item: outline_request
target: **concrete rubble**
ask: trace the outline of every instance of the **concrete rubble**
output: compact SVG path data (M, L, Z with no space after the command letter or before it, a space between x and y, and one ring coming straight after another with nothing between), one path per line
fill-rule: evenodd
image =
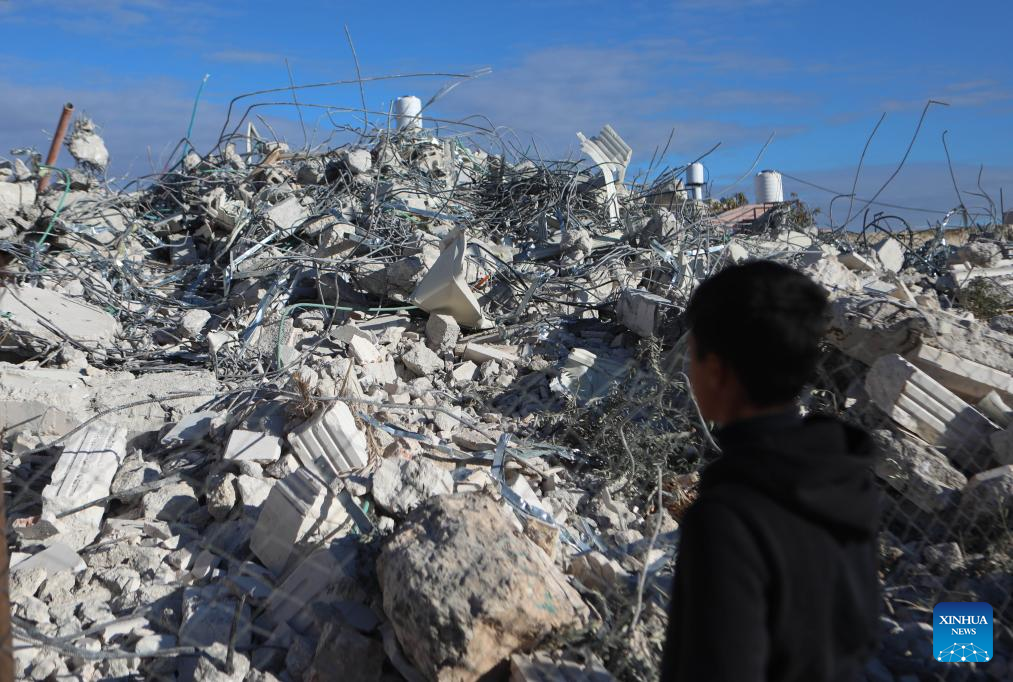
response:
M1013 280L1011 246L985 228L962 240L901 231L821 229L797 201L763 207L729 223L727 206L693 199L674 168L647 180L625 178L632 160L644 161L609 124L596 137L577 136L585 158L549 162L513 155L476 132L438 137L413 96L391 104L397 126L365 129L352 146L297 151L244 125L205 154L191 148L161 176L119 192L95 178L110 162L96 124L79 118L67 143L79 165L37 195L38 168L22 161L0 168L0 243L5 281L0 296L0 414L10 547L18 678L326 680L342 669L355 679L474 680L490 674L517 679L657 679L680 517L694 497L709 438L685 392L683 311L695 285L713 271L754 258L772 258L801 268L827 289L833 304L822 368L800 405L806 412L829 412L870 429L883 454L875 469L887 493L880 556L892 615L884 620L884 647L867 671L870 680L932 675L932 662L910 655L932 636L917 629L922 612L946 592L980 596L1010 618L1010 551L1001 527L1013 507L1013 300L1002 293Z

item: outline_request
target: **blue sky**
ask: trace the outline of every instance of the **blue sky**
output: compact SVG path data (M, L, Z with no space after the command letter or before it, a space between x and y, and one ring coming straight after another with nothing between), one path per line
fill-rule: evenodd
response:
M245 92L289 85L286 57L296 84L353 78L354 66L343 29L349 26L364 76L417 72L466 73L488 65L493 73L462 84L433 105L432 114L452 120L481 114L523 147L552 158L577 153L576 130L591 134L610 122L634 147L634 163L644 168L675 129L664 165L679 165L722 143L706 162L717 190L746 172L771 132L775 136L759 164L818 185L848 192L865 140L883 112L887 115L870 147L858 187L858 196L871 197L902 157L927 99L950 103L932 107L904 169L880 198L888 203L945 210L958 203L946 167L941 135L945 131L961 189L973 189L982 163L982 184L998 203L999 186L1005 187L1007 207L1013 205L1013 58L1008 48L1013 2L820 2L800 0L673 0L666 2L609 2L417 3L269 2L217 3L177 0L0 0L0 156L21 145L44 149L64 100L95 118L109 145L116 175L143 174L159 167L186 129L194 94L204 74L209 74L193 136L199 149L216 139L229 98ZM384 111L396 94L433 95L448 78L421 78L368 83L364 91L369 109ZM296 146L303 142L300 124L293 107L275 106L257 109L274 128ZM300 102L355 108L360 101L357 86L298 92ZM330 119L307 109L303 122L319 142L335 124L356 125L356 114L334 113ZM829 195L788 179L784 187L824 207ZM920 224L938 217L928 213L904 212ZM287 102L291 93L279 93L262 100ZM739 188L752 192L748 178Z

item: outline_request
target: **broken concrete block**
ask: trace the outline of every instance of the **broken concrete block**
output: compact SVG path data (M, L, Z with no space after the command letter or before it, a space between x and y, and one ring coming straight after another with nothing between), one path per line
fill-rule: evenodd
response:
M917 507L930 514L938 513L950 508L954 505L967 480L965 476L957 470L943 454L916 438L894 438L889 431L882 430L873 434L882 454L875 466L875 471L878 476Z
M27 370L5 363L0 363L0 429L11 431L29 430L38 434L59 436L71 430L92 416L91 405L92 392L78 371L43 368Z
M114 341L120 330L118 322L108 313L81 300L51 290L12 286L0 290L0 317L9 330L17 334L26 334L55 344L64 343L63 337L57 330L71 339L86 346L105 347Z
M300 462L325 480L331 480L341 473L362 468L368 463L368 451L364 433L358 429L351 411L343 402L333 402L330 406L290 432L288 440Z
M958 248L955 254L955 258L957 262L979 267L987 268L991 267L1001 260L1002 254L1002 248L996 243L981 241L976 241L964 245Z
M451 437L452 442L459 447L467 451L474 452L489 450L493 449L496 444L495 440L471 428L461 428L455 431Z
M501 347L470 342L465 345L462 355L463 359L473 361L480 365L488 361L493 360L503 365L511 366L517 363L519 359L515 352L509 347Z
M199 411L203 404L218 393L218 383L212 372L188 370L145 374L135 378L126 372L109 375L93 382L93 407L96 412L117 408L114 417L117 425L127 429L129 438L141 433L158 430L168 421L181 419L190 414ZM150 401L124 409L123 405L139 401ZM182 393L186 397L173 397Z
M427 339L431 347L439 351L452 350L456 344L461 332L460 326L452 316L435 313L429 315L425 330Z
M235 632L235 648L242 650L250 645L252 627L250 606L244 604L237 617L238 599L222 585L209 585L204 587L186 587L183 592L182 621L178 635L180 646L209 647L215 643L229 644L234 628Z
M416 343L406 352L400 358L405 367L418 377L429 376L444 369L444 361L433 351L423 344Z
M302 206L298 197L292 196L269 208L265 215L268 220L273 224L275 228L285 233L291 233L306 220L309 214L306 208Z
M450 414L440 411L433 412L432 418L437 430L441 432L452 432L461 426L461 420L458 418L461 414L460 408L455 407L451 407L447 410L452 413Z
M930 444L945 447L947 456L960 466L973 470L988 462L988 438L999 429L984 416L926 374L898 355L885 355L873 364L866 378L865 387L871 401L899 424Z
M451 374L455 382L462 382L473 381L475 377L479 367L473 362L468 359L452 370Z
M0 181L0 218L7 219L13 218L22 209L32 206L36 199L36 192L34 183L25 182L21 183L12 183Z
M234 483L236 479L235 475L230 472L209 481L206 496L206 508L213 519L221 520L228 516L234 507L237 499L237 495Z
M994 391L1005 400L1013 400L1013 376L1004 372L958 356L947 351L923 345L905 355L907 359L954 393L969 401L978 402Z
M522 536L501 506L482 493L434 497L418 507L385 545L376 566L383 595L383 607L405 653L428 679L478 679L517 650L530 646L555 630L579 625L587 615L587 606L541 549Z
M60 542L52 542L43 550L20 561L11 560L10 569L11 574L22 571L32 571L36 569L42 569L48 575L68 571L72 573L77 573L85 570L87 566L83 559L70 547Z
M674 308L669 300L641 289L626 289L621 292L615 310L616 318L618 322L642 338L650 338L656 335L662 328L666 321L666 313Z
M357 175L367 173L372 167L372 157L368 149L355 149L347 152L345 156L345 163L351 173Z
M196 492L192 485L184 481L173 481L154 490L145 493L142 499L142 509L144 518L173 522L178 522L188 515L196 511L200 508Z
M802 271L826 289L831 299L852 292L862 290L862 280L853 272L844 266L835 256L825 256L814 263L805 267Z
M850 270L857 272L873 272L877 270L876 265L868 259L854 252L841 253L837 256L838 260Z
M900 272L903 268L905 257L905 247L896 239L891 237L887 237L872 246L874 252L878 260L886 269L896 273Z
M201 334L204 328L210 320L211 316L208 311L201 309L190 309L182 317L179 327L180 334L186 338L198 338Z
M235 483L240 503L247 509L259 510L267 498L274 485L274 481L243 474L237 477Z
M364 336L352 335L347 342L350 354L361 364L372 363L376 363L381 360L381 356L374 343L369 342Z
M338 540L330 543L306 557L272 593L265 604L263 615L257 625L274 632L271 639L282 637L283 626L287 626L298 632L307 632L314 622L313 613L309 606L316 602L325 591L338 582L355 583L357 548L354 542Z
M457 230L449 244L418 284L411 296L411 301L427 312L447 314L453 317L461 326L480 329L489 326L490 322L484 318L481 307L464 278L465 266L464 262L467 244L464 229Z
M51 481L42 491L42 518L57 527L60 541L76 550L83 549L97 537L106 508L105 497L109 495L112 480L126 455L127 431L96 423L74 434L68 439L51 475ZM63 516L58 516L65 511L97 500L102 500L82 510Z
M178 446L196 443L209 436L215 419L219 417L220 413L211 411L190 413L177 422L161 439L162 444L168 446Z
M102 138L97 134L97 126L87 116L79 115L74 122L73 128L69 139L67 143L67 147L71 155L76 161L84 166L90 166L98 170L104 170L109 162L109 154Z
M450 472L421 457L409 459L385 458L373 476L372 485L372 495L377 505L393 516L401 518L428 498L437 495L451 494L454 490L454 481Z
M165 650L177 647L177 639L174 635L158 634L154 634L139 638L134 645L134 652L139 656L151 656Z
M972 522L979 526L979 530L992 530L981 527L987 524L995 525L997 529L1008 530L1008 519L1013 513L1013 464L1008 464L1003 466L978 473L969 480L961 498L960 509Z
M342 527L348 520L347 511L334 494L309 473L300 469L287 476L274 485L262 507L250 541L250 548L266 567L277 575L282 574L289 562L299 554L297 545L317 536L329 535Z
M379 341L373 332L362 329L353 323L346 323L346 324L334 327L331 332L331 339L349 344L353 338L359 338L365 341L371 346L376 346ZM358 348L364 353L369 354L364 345ZM356 348L350 348L354 355ZM366 361L357 357L361 363Z
M372 384L385 385L398 379L397 370L393 358L387 356L380 362L360 364L363 373L363 377L367 380L363 385ZM355 379L353 375L350 379L349 383L354 383Z
M234 429L231 434L222 459L229 461L249 461L267 464L276 461L281 457L282 439L270 434L240 429Z

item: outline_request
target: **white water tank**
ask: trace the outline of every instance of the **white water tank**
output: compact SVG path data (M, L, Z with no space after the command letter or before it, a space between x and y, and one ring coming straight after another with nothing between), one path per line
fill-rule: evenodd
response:
M772 170L763 170L755 176L755 185L756 203L760 204L773 203L780 203L784 201L783 187L781 174Z
M420 98L413 96L402 96L395 99L393 112L395 117L397 128L401 130L415 128L421 128L421 116L422 104Z
M699 162L694 162L688 166L686 176L686 184L689 186L701 186L705 184L705 172L703 164Z

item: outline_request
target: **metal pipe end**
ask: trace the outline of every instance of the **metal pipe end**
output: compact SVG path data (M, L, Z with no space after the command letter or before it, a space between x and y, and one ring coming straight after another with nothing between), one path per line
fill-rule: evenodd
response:
M65 112L66 111L71 111L74 109L74 105L70 102L67 102L64 107Z

